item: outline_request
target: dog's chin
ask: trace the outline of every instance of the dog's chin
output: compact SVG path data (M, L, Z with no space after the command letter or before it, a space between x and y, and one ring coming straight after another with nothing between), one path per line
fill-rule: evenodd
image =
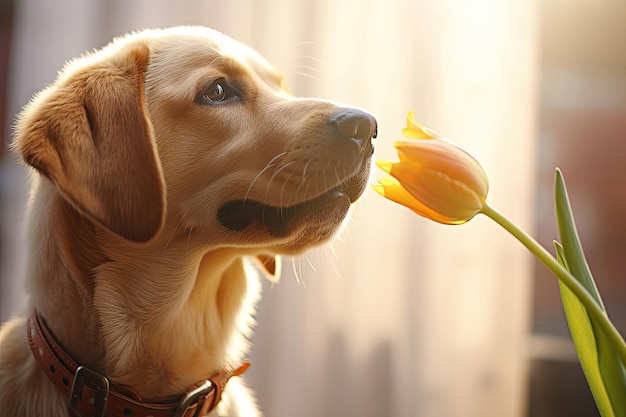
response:
M362 194L366 186L367 180L357 175L314 198L293 206L285 207L274 206L251 200L233 200L222 205L218 211L218 219L220 224L232 232L242 232L252 228L262 230L273 238L284 238L302 231L309 225L316 229L316 233L320 234L320 226L325 226L329 229L327 234L332 234L346 216L351 204L355 202Z

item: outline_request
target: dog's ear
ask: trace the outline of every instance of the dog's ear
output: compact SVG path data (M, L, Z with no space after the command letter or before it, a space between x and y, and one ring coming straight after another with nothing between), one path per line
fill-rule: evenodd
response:
M165 189L163 177L144 97L144 77L149 58L149 49L142 43L120 47L108 47L106 54L100 53L71 63L60 75L56 82L34 98L21 114L18 120L14 145L25 161L53 182L63 195L80 213L126 239L138 242L149 241L161 229L165 211Z
M264 274L270 281L274 283L279 283L280 279L282 267L282 260L279 256L271 255L256 255L256 259L262 270Z

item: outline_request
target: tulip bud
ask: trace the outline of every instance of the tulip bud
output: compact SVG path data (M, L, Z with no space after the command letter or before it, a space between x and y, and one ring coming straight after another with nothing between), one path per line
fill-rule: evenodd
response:
M378 193L395 202L404 205L420 215L440 223L449 224L459 224L467 222L484 208L488 191L488 179L482 167L476 160L463 150L416 122L411 111L407 118L407 127L403 131L404 135L417 140L409 141L399 141L394 144L399 156L400 162L377 161L377 165L391 177L382 178L374 188Z

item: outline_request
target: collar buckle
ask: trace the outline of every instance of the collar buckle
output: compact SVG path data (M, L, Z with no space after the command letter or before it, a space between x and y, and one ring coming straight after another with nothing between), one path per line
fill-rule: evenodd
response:
M205 380L201 385L196 388L189 390L183 397L179 403L175 413L174 413L173 417L184 417L187 409L196 403L198 404L198 408L195 414L200 410L201 406L200 401L203 397L207 397L215 387L213 383L209 380Z
M106 407L110 390L109 382L107 378L99 373L95 372L84 366L79 366L76 371L69 398L69 409L73 416L79 417L83 417L79 408L79 403L83 397L83 392L85 385L89 383L88 388L94 389L95 393L89 417L103 417L105 412Z

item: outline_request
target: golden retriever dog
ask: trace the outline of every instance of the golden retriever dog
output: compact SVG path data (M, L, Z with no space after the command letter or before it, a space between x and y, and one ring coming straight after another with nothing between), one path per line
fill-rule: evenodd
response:
M178 27L161 30L144 30L115 40L104 48L68 63L53 83L34 97L17 118L14 147L34 172L27 224L28 253L25 282L30 296L30 312L5 323L0 333L0 411L5 417L130 416L257 416L261 414L242 379L254 307L260 291L259 272L275 279L279 273L278 255L295 254L331 239L367 185L377 121L365 111L323 100L292 97L281 75L253 50L209 28Z

